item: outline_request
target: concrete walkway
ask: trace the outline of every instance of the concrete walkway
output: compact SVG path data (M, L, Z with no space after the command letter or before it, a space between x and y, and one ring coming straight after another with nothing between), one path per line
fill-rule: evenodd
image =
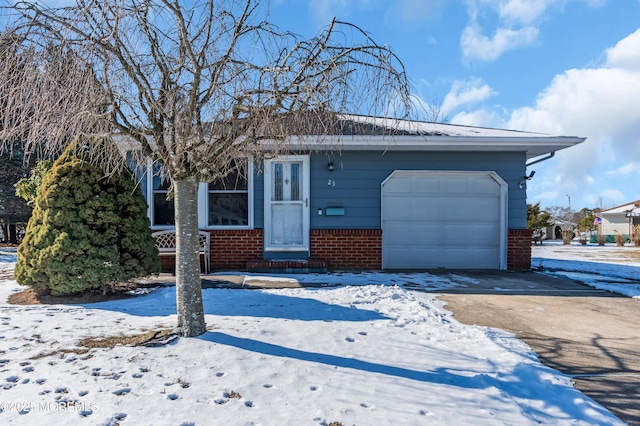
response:
M298 280L282 277L271 278L267 273L262 276L256 276L237 274L230 275L216 274L201 275L201 284L203 289L212 288L258 289L298 288L307 287L321 287L324 285L318 284L312 285L301 283ZM159 275L145 278L138 283L144 286L151 286L164 285L171 286L175 285L175 276L171 274L161 273Z

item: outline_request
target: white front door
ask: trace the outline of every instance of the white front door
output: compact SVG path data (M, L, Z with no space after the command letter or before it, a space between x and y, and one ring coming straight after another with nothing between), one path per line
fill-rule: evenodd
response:
M265 250L276 251L309 251L309 156L285 156L265 161Z

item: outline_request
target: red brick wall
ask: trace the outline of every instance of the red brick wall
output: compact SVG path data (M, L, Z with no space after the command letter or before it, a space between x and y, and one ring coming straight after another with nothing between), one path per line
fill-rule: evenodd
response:
M531 269L531 254L532 234L532 230L526 229L509 229L508 234L507 261L507 270L527 270Z
M263 259L263 233L262 229L251 229L249 230L209 230L210 235L211 269L214 270L227 269L244 270L248 260ZM175 272L175 256L161 256L162 272ZM204 267L201 260L202 269Z
M349 230L335 229L329 230L316 229L311 230L310 241L311 258L322 259L326 261L328 268L382 269L382 231L373 229L361 230Z
M246 230L210 230L211 256L211 269L237 269L244 270L248 260L263 259L263 229L248 229Z
M311 258L325 260L328 268L382 269L382 231L373 229L369 230L341 230L335 229L329 230L315 229L311 231L310 240ZM263 229L254 229L250 230L211 230L211 269L229 269L244 270L248 261L263 258ZM509 270L529 270L531 266L531 239L532 231L525 229L510 229L508 233L507 266ZM165 272L174 270L174 258L170 256L160 258Z

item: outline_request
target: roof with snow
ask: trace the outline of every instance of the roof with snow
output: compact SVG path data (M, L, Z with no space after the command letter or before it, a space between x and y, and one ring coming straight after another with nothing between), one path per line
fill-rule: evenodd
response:
M539 133L439 123L354 115L339 115L338 119L330 129L324 128L325 140L335 138L338 146L328 143L318 143L307 137L292 138L292 144L307 148L320 149L365 150L445 151L505 151L526 152L528 159L544 155L579 144L587 138L572 136L558 136Z
M601 211L599 215L610 215L631 214L635 216L640 216L640 200L632 202L605 210Z

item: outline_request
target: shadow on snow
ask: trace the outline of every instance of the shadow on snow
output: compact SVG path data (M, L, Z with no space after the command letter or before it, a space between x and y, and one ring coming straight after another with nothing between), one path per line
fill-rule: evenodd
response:
M355 322L390 319L376 311L325 303L314 299L288 296L280 294L262 292L255 290L219 290L209 289L203 291L203 300L205 315L230 316L241 316L286 319L308 321L344 321ZM174 287L158 288L150 294L129 299L80 305L88 309L97 309L121 312L137 316L163 316L176 314L175 291Z

